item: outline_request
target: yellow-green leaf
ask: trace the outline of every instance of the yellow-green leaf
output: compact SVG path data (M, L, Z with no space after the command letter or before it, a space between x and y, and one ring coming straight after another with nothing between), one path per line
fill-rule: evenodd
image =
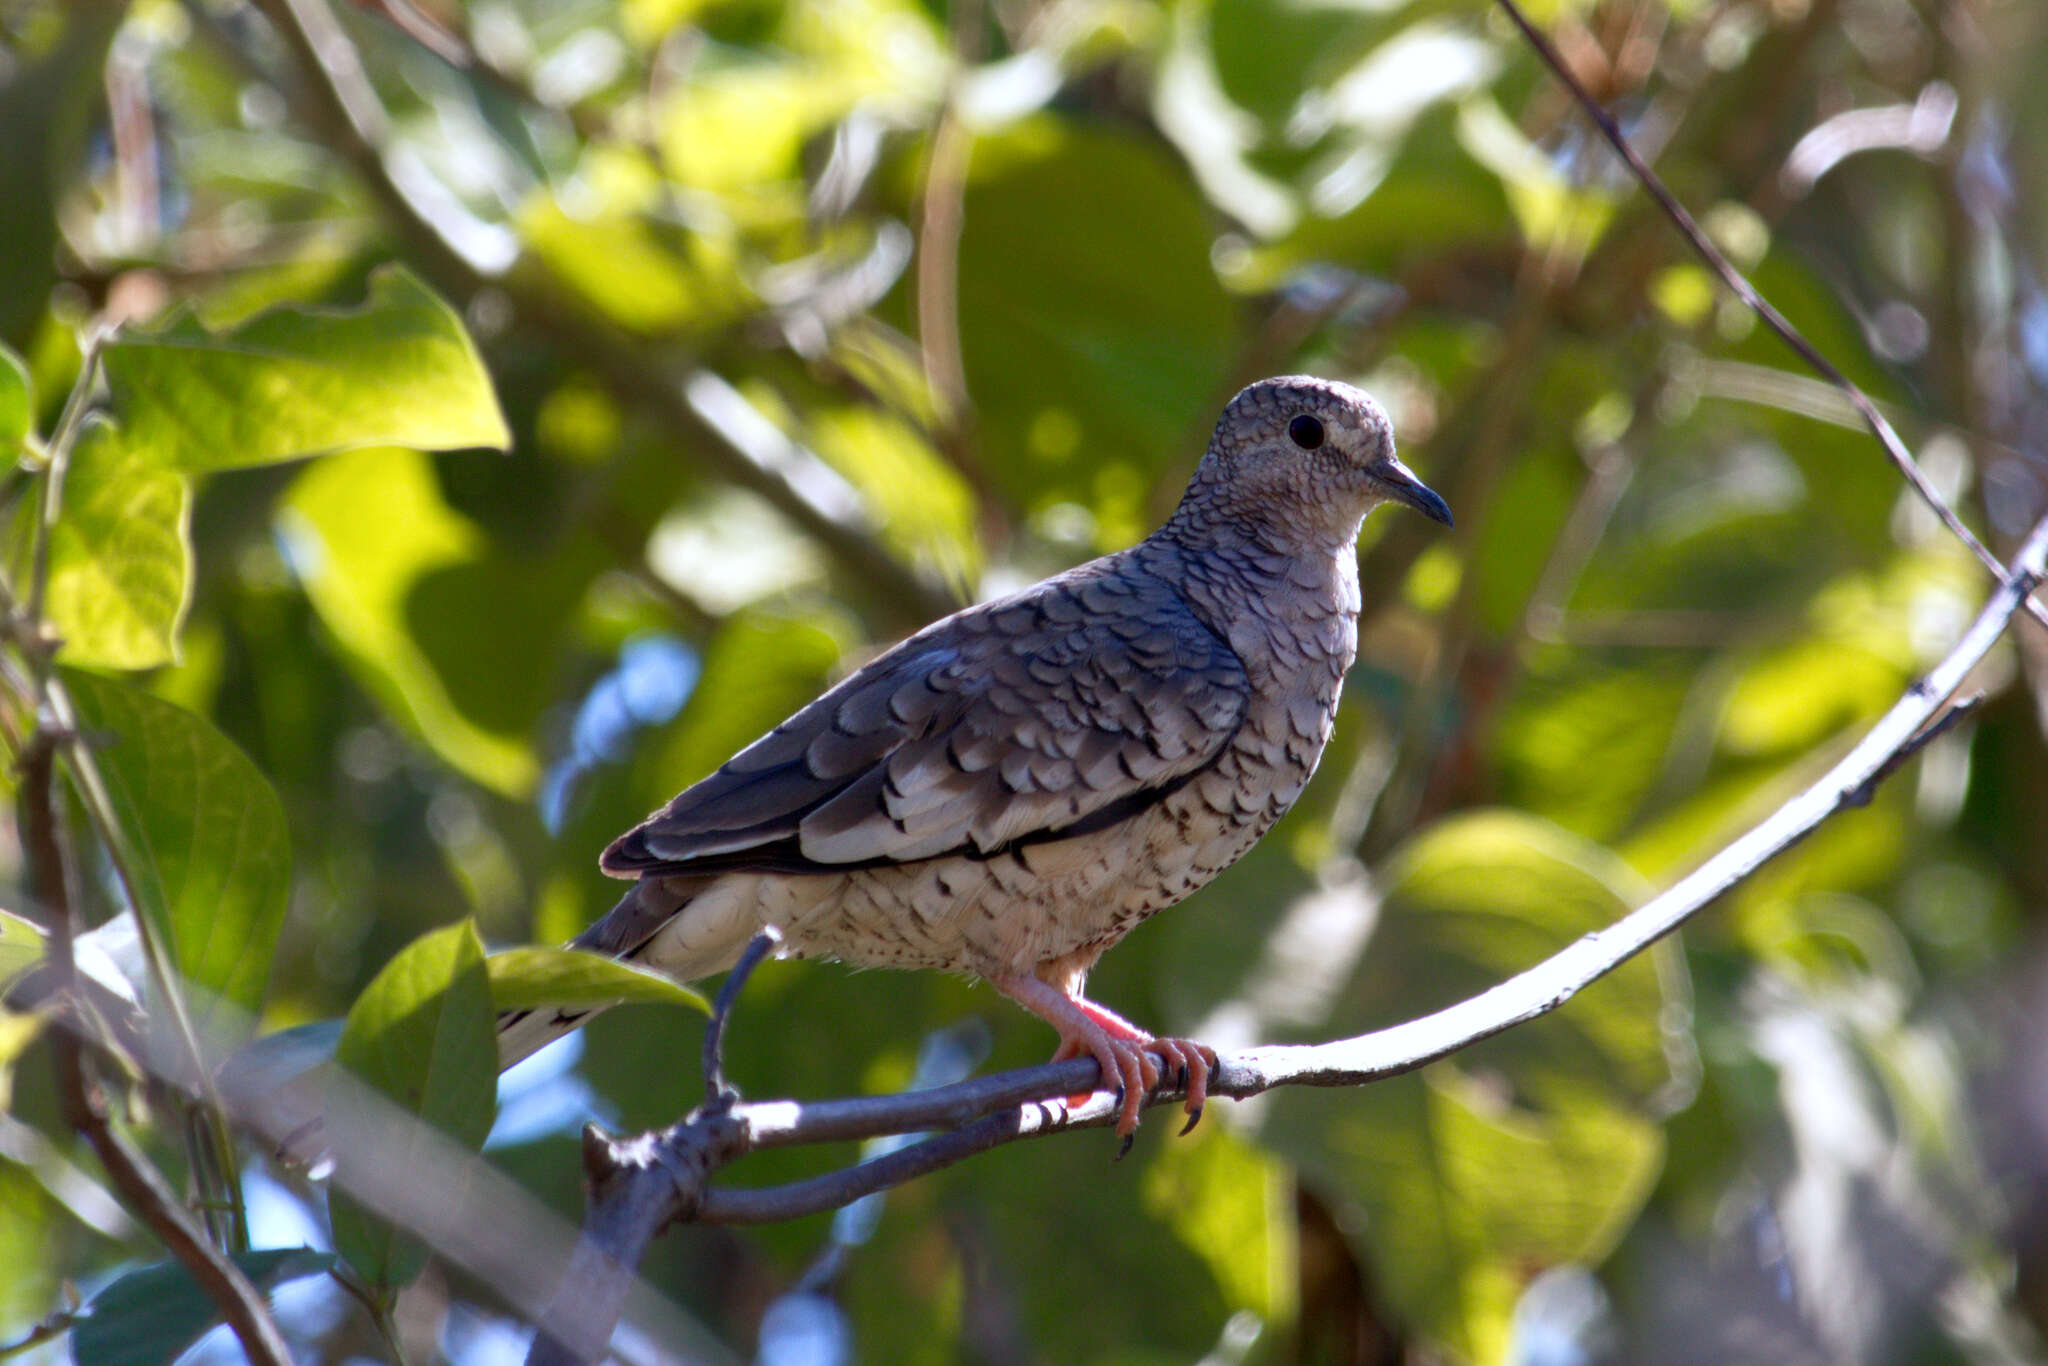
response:
M343 646L363 683L382 704L452 765L478 782L509 795L524 795L538 778L539 764L524 737L503 734L480 725L459 707L409 627L408 605L419 583L435 571L465 564L484 553L481 531L444 504L428 458L412 450L390 448L357 452L318 462L300 476L286 499L287 531L298 533L296 562L315 610Z
M31 431L33 419L32 385L26 363L11 348L0 343L0 459L11 459Z
M511 439L484 366L456 313L416 277L398 266L373 273L364 305L351 309L282 308L266 312L229 331L214 334L186 314L159 331L118 335L102 353L112 400L134 442L184 470L226 469L290 460L328 452L393 444L429 449L506 446Z
M493 1006L498 1010L636 1002L683 1006L709 1013L710 1003L702 994L663 975L600 954L568 949L524 947L494 953L485 960Z
M149 669L175 659L176 639L190 596L191 556L188 540L190 489L186 478L111 424L93 419L83 428L71 452L60 515L50 535L47 610L49 622L64 643L60 657L67 664L119 669Z

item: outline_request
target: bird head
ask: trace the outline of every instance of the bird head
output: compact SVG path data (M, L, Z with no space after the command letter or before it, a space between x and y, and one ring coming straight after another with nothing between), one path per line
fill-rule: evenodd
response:
M1175 521L1195 512L1197 522L1242 529L1269 543L1288 544L1301 541L1348 543L1366 512L1384 501L1402 502L1446 526L1453 524L1449 507L1395 456L1392 426L1382 407L1365 392L1344 383L1297 375L1262 380L1243 389L1226 407Z

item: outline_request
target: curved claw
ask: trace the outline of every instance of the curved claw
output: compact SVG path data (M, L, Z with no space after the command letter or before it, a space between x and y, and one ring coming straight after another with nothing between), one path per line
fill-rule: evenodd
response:
M1116 1132L1124 1141L1119 1152L1128 1151L1145 1099L1170 1076L1175 1088L1185 1088L1189 1121L1182 1133L1191 1131L1200 1118L1207 1098L1209 1077L1217 1064L1215 1050L1190 1040L1177 1038L1157 1039L1095 1003L1067 994L1031 975L991 978L993 985L1059 1030L1061 1041L1051 1060L1057 1062L1083 1056L1094 1057L1100 1070L1102 1089L1116 1091L1118 1115ZM1087 1093L1066 1098L1070 1107L1086 1102Z
M1153 1039L1146 1047L1159 1054L1163 1062L1177 1071L1186 1091L1185 1108L1189 1118L1180 1134L1188 1134L1199 1122L1206 1104L1209 1077L1217 1064L1216 1053L1210 1048L1186 1038Z

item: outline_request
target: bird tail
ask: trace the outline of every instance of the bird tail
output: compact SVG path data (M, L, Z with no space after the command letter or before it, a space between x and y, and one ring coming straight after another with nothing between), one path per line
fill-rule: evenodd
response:
M727 933L693 934L688 913L712 879L656 876L637 881L610 911L573 940L568 947L606 954L652 968L685 984L725 970L733 966L752 931L736 936ZM602 1003L562 1007L538 1007L500 1012L497 1023L499 1066L502 1071L578 1028L610 1006ZM733 918L728 914L714 917L721 922Z

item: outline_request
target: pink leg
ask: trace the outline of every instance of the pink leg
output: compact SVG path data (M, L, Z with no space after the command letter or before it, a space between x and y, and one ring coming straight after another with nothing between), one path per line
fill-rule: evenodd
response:
M1104 1085L1117 1084L1122 1090L1122 1108L1116 1130L1127 1141L1137 1127L1144 1097L1161 1081L1162 1065L1186 1077L1188 1122L1184 1134L1199 1120L1206 1098L1208 1077L1214 1064L1214 1051L1190 1041L1178 1039L1159 1040L1110 1011L1083 998L1068 995L1037 977L1023 974L991 980L998 990L1055 1027L1062 1040L1052 1060L1091 1055L1100 1067ZM1156 1063L1147 1051L1160 1055Z

